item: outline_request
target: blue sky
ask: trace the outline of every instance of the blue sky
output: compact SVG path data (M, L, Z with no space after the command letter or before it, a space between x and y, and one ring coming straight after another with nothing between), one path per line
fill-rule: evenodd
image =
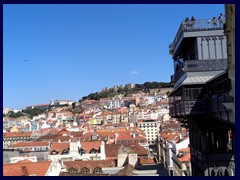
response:
M174 38L181 22L187 17L193 16L197 19L210 19L213 17L225 12L223 4L189 5L185 4L173 5L162 4L152 5L148 4L144 5L129 4L123 5L82 5L26 5L22 4L16 5L9 4L3 6L3 101L3 107L14 108L24 108L29 105L38 104L49 103L51 98L61 100L67 99L76 101L92 92L96 92L101 90L105 87L111 87L115 85L124 85L128 83L143 83L148 81L169 82L173 71L172 59L168 52L168 47Z

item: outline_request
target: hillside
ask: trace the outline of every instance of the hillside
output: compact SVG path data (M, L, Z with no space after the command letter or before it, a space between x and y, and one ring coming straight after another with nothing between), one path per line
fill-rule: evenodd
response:
M122 95L126 96L131 93L144 92L150 92L151 89L157 89L164 88L173 87L173 84L169 82L146 82L142 84L135 84L133 88L129 88L125 85L124 87L110 88L107 90L103 90L100 92L91 93L87 96L82 97L79 101L79 102L83 102L81 101L88 99L94 100L98 100L102 98L106 98L113 97L119 94L124 94Z

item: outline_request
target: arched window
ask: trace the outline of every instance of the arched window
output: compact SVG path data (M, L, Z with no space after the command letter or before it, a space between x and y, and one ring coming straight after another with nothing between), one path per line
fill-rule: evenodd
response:
M90 171L88 168L84 167L83 169L82 167L81 173L89 173Z
M101 168L97 167L96 167L93 172L94 173L98 174L102 173L102 172Z

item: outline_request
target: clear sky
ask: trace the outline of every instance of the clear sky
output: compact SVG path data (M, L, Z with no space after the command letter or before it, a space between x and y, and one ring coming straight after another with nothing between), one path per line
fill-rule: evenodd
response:
M24 108L29 105L49 103L51 98L61 100L70 100L77 101L82 97L94 92L100 91L105 87L112 87L115 85L124 85L128 83L141 83L154 81L163 82L170 82L170 77L173 73L173 63L171 57L168 52L168 46L173 40L180 25L181 21L188 17L194 16L197 19L210 19L213 17L225 12L223 4L189 5L184 4L174 5L161 4L151 5L132 4L120 5L80 5L23 5L25 4L13 5L9 4L3 6L3 107L14 108Z

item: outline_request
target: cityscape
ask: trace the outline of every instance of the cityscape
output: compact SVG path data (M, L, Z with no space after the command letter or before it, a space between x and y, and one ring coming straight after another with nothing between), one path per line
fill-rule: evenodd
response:
M222 4L223 11L206 18L191 14L183 20L174 14L177 26L172 29L173 35L168 34L171 41L163 43L170 58L163 60L153 57L151 65L151 58L143 60L143 65L138 61L124 60L115 62L113 66L107 59L107 63L100 61L89 62L91 55L95 53L101 58L98 50L92 50L87 53L86 59L75 65L71 59L65 61L57 60L52 62L48 59L37 64L32 57L23 57L19 63L22 68L15 75L12 69L16 66L10 61L12 56L9 47L12 42L10 35L16 36L11 29L4 43L7 47L4 63L4 70L5 80L3 116L3 176L235 176L235 157L236 139L235 116L235 4ZM135 6L124 6L126 15L133 10L147 12L144 6ZM94 9L96 14L104 12L108 15L107 6L100 5L96 6L86 6ZM17 81L21 78L21 84L16 82L22 93L17 93L13 83L9 82L10 76ZM3 13L7 14L13 10L18 11L19 6L7 5ZM168 61L171 66L165 64L160 67L155 67L154 61ZM157 5L147 6L153 14L158 13ZM93 42L99 43L91 28L86 28L94 38ZM156 76L154 67L160 70L162 78ZM89 15L89 19L99 17L96 22L101 20L102 16ZM79 10L75 5L72 12L85 12L83 9ZM22 46L16 46L17 53L21 54ZM67 12L64 8L60 10L66 16L71 16ZM122 39L124 47L132 43ZM147 51L135 56L140 58L144 56ZM41 30L48 34L51 30L46 28ZM11 27L11 23L7 21L4 27ZM94 47L91 40L87 38L90 47ZM105 43L101 41L101 47L109 43L107 39ZM57 57L61 58L63 52L60 51ZM68 45L63 42L64 48L69 49ZM121 13L121 4L116 6ZM74 27L68 27L64 26L66 31ZM120 30L128 32L127 27ZM131 52L121 49L126 52L131 56ZM34 93L35 83L38 85ZM45 44L48 48L55 48ZM43 54L47 52L38 50ZM80 52L76 55L83 56ZM149 48L155 50L155 46ZM121 39L115 40L120 43ZM152 44L148 41L146 45ZM138 53L140 46L136 49Z

